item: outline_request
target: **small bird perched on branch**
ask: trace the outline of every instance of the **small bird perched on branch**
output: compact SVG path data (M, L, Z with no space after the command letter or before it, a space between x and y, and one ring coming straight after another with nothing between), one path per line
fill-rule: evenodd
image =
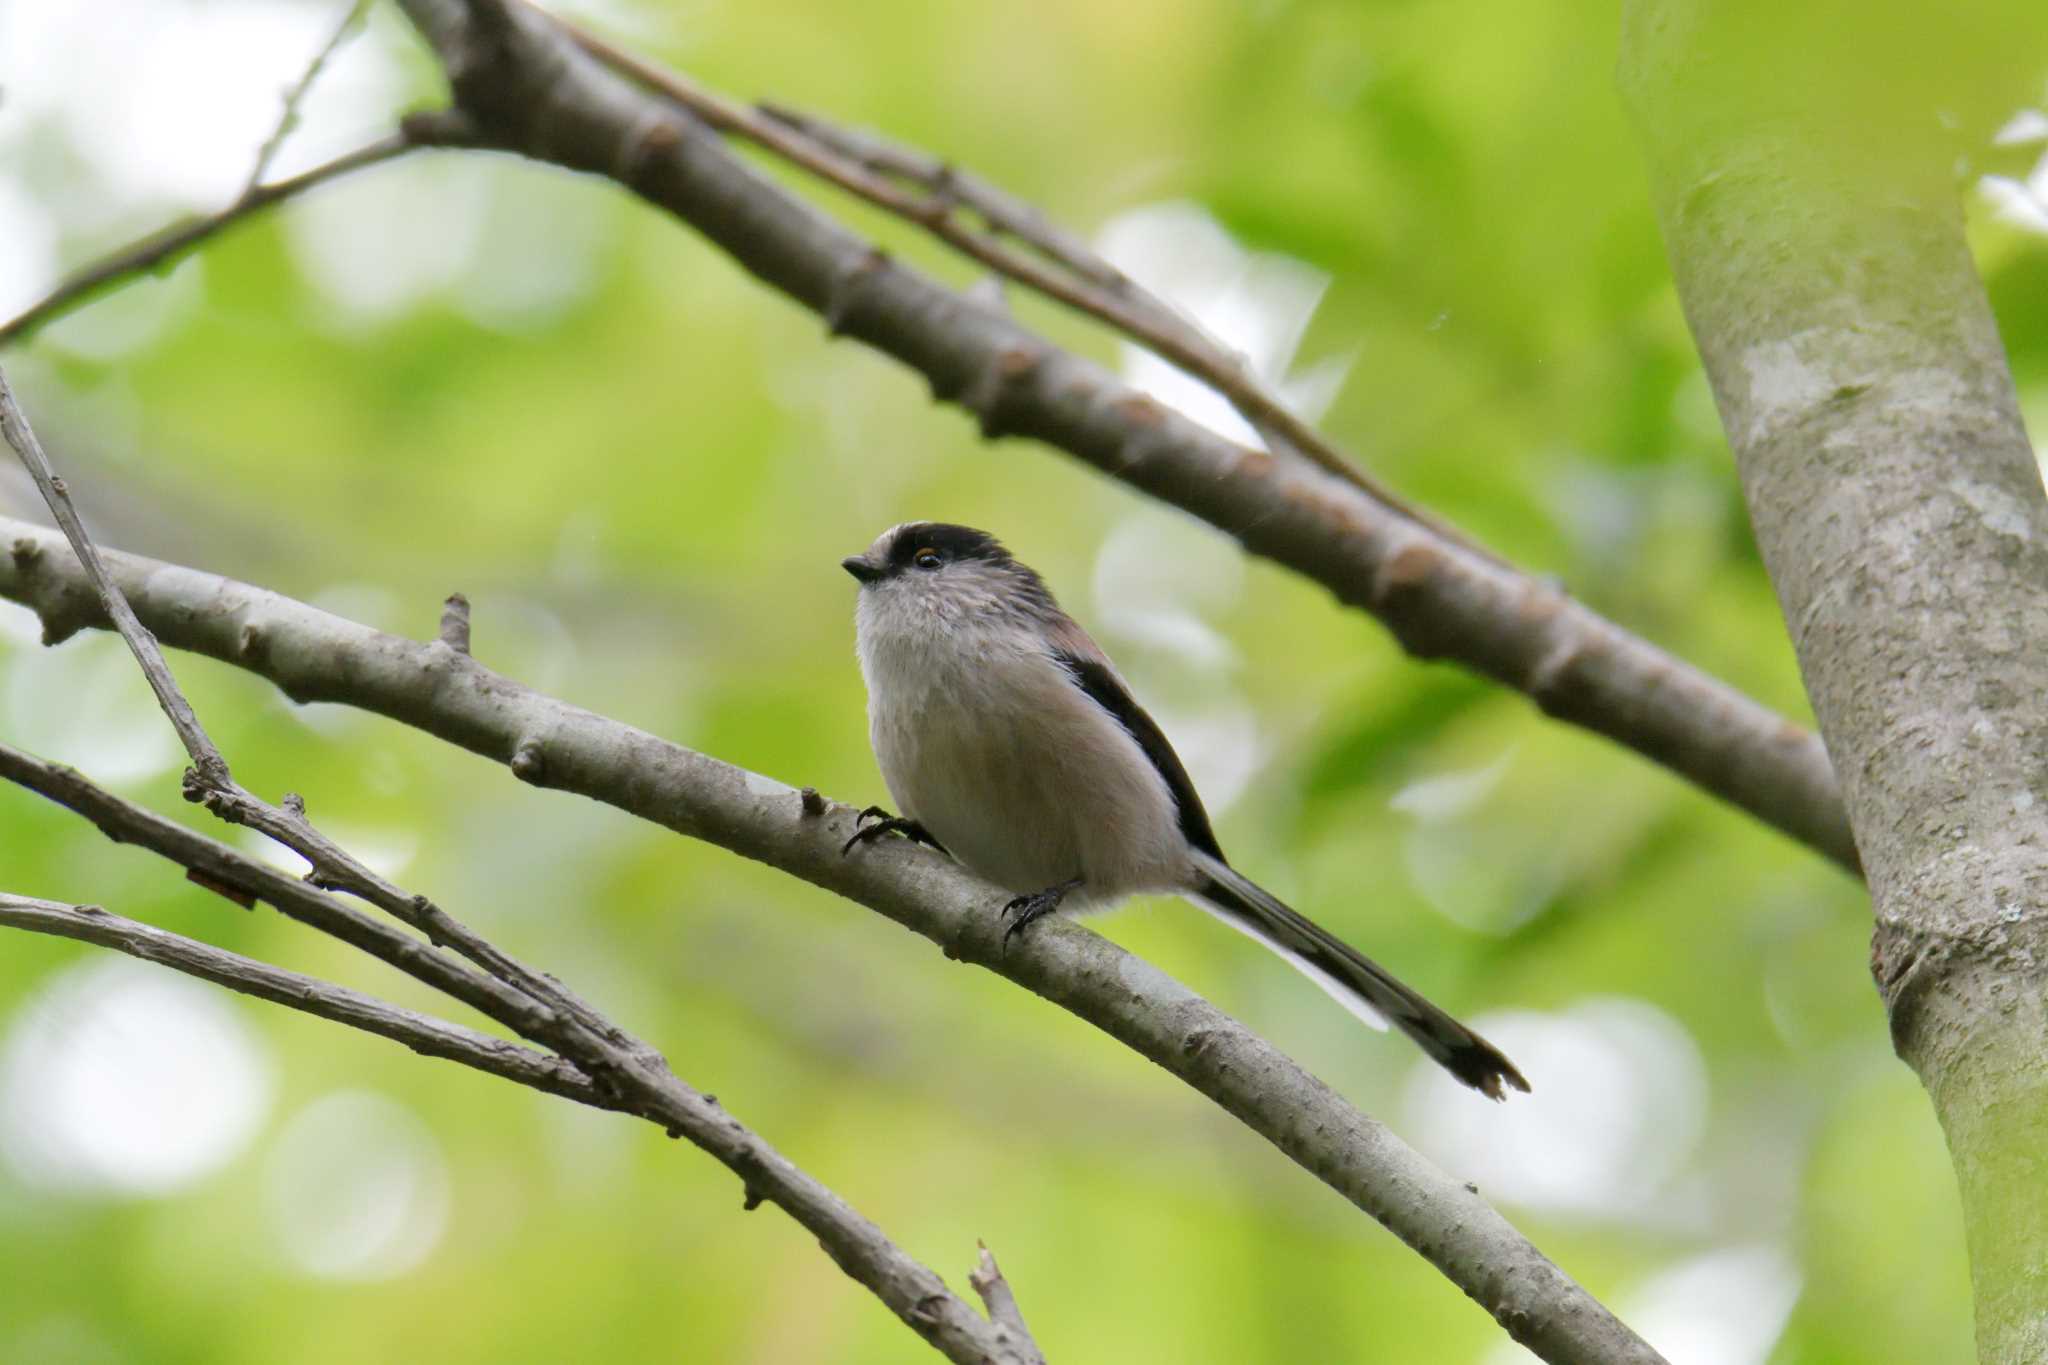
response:
M870 740L899 816L870 806L845 851L892 832L929 844L1018 896L1007 904L1005 942L1056 909L1102 908L1137 892L1181 894L1277 952L1364 1021L1383 1029L1391 1022L1462 1082L1497 1100L1529 1083L1501 1052L1382 968L1230 867L1182 763L1099 647L1059 606L1039 576L985 532L952 524L913 521L888 530L842 566L862 584L856 615L859 661L869 694Z

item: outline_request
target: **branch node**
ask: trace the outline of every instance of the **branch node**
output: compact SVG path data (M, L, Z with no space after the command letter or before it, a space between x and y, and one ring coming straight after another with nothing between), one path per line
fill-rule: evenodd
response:
M656 109L642 116L620 141L614 176L623 184L636 187L647 183L650 171L671 157L684 141L687 130L677 116L667 109Z
M846 334L855 309L861 296L879 273L887 269L890 263L889 253L871 246L852 265L837 273L831 284L822 314L828 335L835 338Z
M1552 710L1560 687L1583 652L1581 642L1575 637L1567 637L1543 654L1527 678L1525 688L1540 709L1548 713Z
M539 737L527 736L518 741L510 761L510 768L516 779L533 785L541 785L546 779L546 765L543 744Z
M993 363L980 373L960 398L961 405L976 416L983 438L993 440L1006 433L1005 411L1013 395L1026 384L1046 358L1041 348L1020 343L1007 346L997 353Z
M1372 581L1371 596L1374 608L1383 609L1396 598L1427 582L1443 566L1445 559L1443 552L1424 540L1415 539L1387 557Z
M1247 446L1243 449L1235 462L1235 472L1241 476L1254 479L1263 479L1271 477L1278 461L1270 451Z
M18 569L27 570L38 564L44 556L44 547L41 542L31 537L23 536L13 540L10 552L12 560Z
M1014 1294L985 1243L977 1239L978 1262L968 1275L969 1285L983 1301L991 1324L1016 1338L1015 1344L1024 1350L1030 1359L1042 1362L1043 1357L1024 1319Z
M453 592L445 599L439 625L438 639L456 653L468 656L471 651L471 611L469 599L460 592Z
M816 817L825 814L827 810L827 803L816 787L806 786L800 790L799 795L802 813L810 817Z
M269 642L268 634L260 624L249 621L242 626L237 638L236 654L243 663L252 667L260 667L267 657Z

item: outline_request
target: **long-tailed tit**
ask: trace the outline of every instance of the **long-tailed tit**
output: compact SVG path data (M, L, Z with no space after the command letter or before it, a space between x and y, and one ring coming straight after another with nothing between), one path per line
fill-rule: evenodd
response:
M1041 579L985 532L947 523L913 522L892 528L842 566L862 584L856 615L859 662L868 688L871 743L899 817L871 807L847 849L892 832L931 844L1016 895L1004 941L1055 909L1100 908L1139 892L1175 893L1188 898L1283 956L1357 1016L1382 1029L1390 1021L1461 1081L1495 1099L1529 1084L1505 1055L1389 973L1231 868L1181 761L1099 647L1059 606Z

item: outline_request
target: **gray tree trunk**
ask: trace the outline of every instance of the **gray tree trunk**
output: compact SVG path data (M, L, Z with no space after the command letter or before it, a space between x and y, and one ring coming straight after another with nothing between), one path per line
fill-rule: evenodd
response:
M1899 1053L1925 1084L1946 1135L1963 1201L1983 1361L2048 1361L2048 841L2043 836L2048 807L2048 503L1990 311L1963 236L1955 146L1942 132L1940 83L1971 80L1954 42L1939 6L1918 11L1752 6L1695 0L1635 0L1623 36L1621 79L1647 147L1655 195L1686 314L1706 365L1756 529L1846 801L1877 914L1872 961Z

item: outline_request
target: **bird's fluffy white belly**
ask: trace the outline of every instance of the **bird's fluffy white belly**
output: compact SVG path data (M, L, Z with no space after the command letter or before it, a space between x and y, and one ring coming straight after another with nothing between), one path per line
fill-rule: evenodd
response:
M889 670L884 686L870 685L871 740L899 812L919 822L966 866L1007 889L1027 893L1081 878L1071 901L1085 907L1139 891L1181 889L1191 880L1186 849L1169 789L1125 730L1075 685L1049 653L1022 654L971 638L879 651L863 648L863 668Z

